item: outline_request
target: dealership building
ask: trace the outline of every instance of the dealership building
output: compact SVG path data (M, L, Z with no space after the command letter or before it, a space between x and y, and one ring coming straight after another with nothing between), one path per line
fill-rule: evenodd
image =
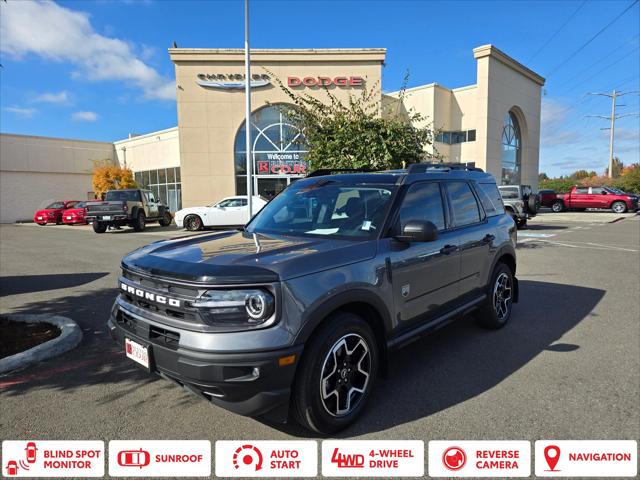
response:
M408 89L403 97L398 92L386 93L380 89L386 49L314 49L252 50L252 102L251 131L254 192L269 197L308 172L304 136L287 119L282 105L292 102L281 85L295 92L305 93L324 101L328 99L325 88L342 100L361 93L362 89L377 88L374 100L380 103L380 114L416 112L438 132L436 140L425 153L452 162L472 162L494 175L499 182L507 184L528 184L537 187L539 154L541 94L543 78L493 46L487 45L472 50L477 66L476 83L453 89L435 83ZM197 49L176 48L168 50L175 67L178 127L142 135L133 135L113 143L89 142L0 134L1 200L0 221L5 222L28 218L41 203L51 199L91 197L91 161L109 158L132 169L139 184L152 190L175 210L182 207L208 204L224 197L246 192L245 104L244 91L244 51L240 49ZM74 176L64 193L56 186L46 186L69 174ZM49 161L48 147L57 161ZM18 188L13 179L22 182Z

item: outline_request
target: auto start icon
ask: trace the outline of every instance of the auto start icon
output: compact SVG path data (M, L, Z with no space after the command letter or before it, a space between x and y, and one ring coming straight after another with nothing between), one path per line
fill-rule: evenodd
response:
M466 454L464 450L458 447L451 447L444 451L442 457L442 461L444 465L448 470L455 471L462 469L466 463Z
M262 452L256 447L252 445L243 445L235 450L233 457L233 464L235 469L239 469L242 467L253 467L257 471L262 470L263 459Z

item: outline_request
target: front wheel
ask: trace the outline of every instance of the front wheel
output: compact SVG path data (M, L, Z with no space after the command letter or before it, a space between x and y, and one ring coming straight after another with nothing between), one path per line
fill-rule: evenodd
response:
M185 218L183 225L185 229L189 231L200 231L203 227L203 223L201 219L198 215L190 215Z
M94 221L93 224L93 229L95 233L97 233L101 234L106 232L107 228L107 224L102 222Z
M379 365L379 351L375 336L369 325L360 317L351 313L342 312L335 315L314 335L302 358L296 377L293 393L294 412L299 423L306 428L321 434L332 434L350 425L362 412L373 387Z
M172 221L173 220L171 215L169 212L165 212L163 216L159 221L160 226L165 227L170 225Z
M612 204L611 208L614 213L625 213L627 210L627 206L625 202L619 201L617 201Z
M42 226L46 226L46 222L37 222L37 225Z
M562 202L558 201L555 201L551 206L552 211L555 213L559 213L563 211L564 209L564 205Z
M505 263L499 263L495 268L491 278L487 291L487 298L480 309L477 319L479 324L484 328L495 329L502 328L508 321L511 315L514 295L514 280L512 271Z

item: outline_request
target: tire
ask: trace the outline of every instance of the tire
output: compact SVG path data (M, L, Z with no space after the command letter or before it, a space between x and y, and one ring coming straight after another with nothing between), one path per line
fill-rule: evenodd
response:
M92 225L93 225L93 229L95 233L101 234L106 232L107 228L107 224L102 222L94 221Z
M135 219L133 223L133 227L134 231L138 232L142 232L145 228L146 224L146 218L145 214L141 211L140 210L137 214Z
M551 210L555 213L559 213L565 210L563 201L554 201L551 206Z
M63 223L62 216L58 216L56 219L56 225L62 225Z
M298 422L305 428L324 435L332 434L345 428L356 420L363 410L374 385L380 357L376 338L370 326L360 317L352 313L342 312L331 317L326 324L313 334L313 338L305 351L298 369L293 389L293 411ZM347 401L345 391L349 392L350 401ZM353 389L362 389L360 393Z
M203 223L201 218L197 215L188 215L184 220L183 224L185 229L189 231L200 231L203 227Z
M487 299L479 310L477 320L480 326L489 329L498 329L503 327L508 321L511 315L513 302L513 293L514 285L513 274L510 268L504 263L498 263L494 269L490 282L487 288ZM507 288L501 288L502 285Z
M165 212L163 216L159 221L160 226L165 227L169 226L172 223L173 219L170 213L169 212Z
M529 210L532 214L536 214L539 211L540 207L540 196L536 194L530 194L527 199L527 206Z
M46 226L46 222L42 223L41 222L37 222L36 221L37 225L42 226Z
M621 201L617 201L612 203L611 208L612 212L620 214L621 213L625 213L627 210L627 206L625 202Z

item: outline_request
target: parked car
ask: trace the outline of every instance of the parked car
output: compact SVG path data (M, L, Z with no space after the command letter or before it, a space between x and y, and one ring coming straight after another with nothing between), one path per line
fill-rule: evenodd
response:
M540 199L539 195L533 193L532 188L528 185L503 185L498 187L503 201L506 212L513 218L518 228L522 228L526 226L528 219L536 216L540 207Z
M540 206L543 207L551 208L552 204L557 198L557 191L550 189L544 189L538 191L538 195L540 199Z
M171 225L172 217L168 207L155 197L154 193L148 190L136 189L124 189L122 190L110 190L106 192L103 201L91 201L86 203L86 220L93 223L93 228L96 233L104 233L108 227L120 228L122 226L130 226L136 231L142 231L148 222L158 221L161 226Z
M64 211L62 219L63 223L72 225L75 224L88 224L88 221L86 219L86 202L79 202L72 207Z
M574 186L568 194L559 194L551 207L554 212L561 212L565 210L572 210L583 211L588 208L603 209L610 209L616 213L623 213L629 210L635 212L638 208L638 199L626 194L621 194L611 189L604 187L582 187Z
M122 259L119 292L108 321L108 330L132 361L139 363L147 371L172 380L208 400L237 413L273 421L287 421L290 412L305 428L329 435L353 423L363 410L389 352L443 326L463 314L474 311L481 326L495 330L507 324L518 296L516 273L516 226L506 214L493 176L462 164L413 164L406 170L375 173L347 173L324 176L321 170L290 185L267 205L240 231L217 232L152 243L129 254ZM409 399L398 397L393 400L401 410Z
M43 209L37 210L34 215L34 222L42 226L46 225L48 223L63 224L63 212L68 209L73 207L80 202L77 200L65 200L63 201L55 201Z
M192 231L200 230L206 227L231 226L240 226L246 224L248 220L248 216L247 195L224 198L218 202L202 207L192 207L182 209L175 213L175 222L177 226ZM252 209L254 215L258 212L268 203L267 200L259 196L253 196Z

